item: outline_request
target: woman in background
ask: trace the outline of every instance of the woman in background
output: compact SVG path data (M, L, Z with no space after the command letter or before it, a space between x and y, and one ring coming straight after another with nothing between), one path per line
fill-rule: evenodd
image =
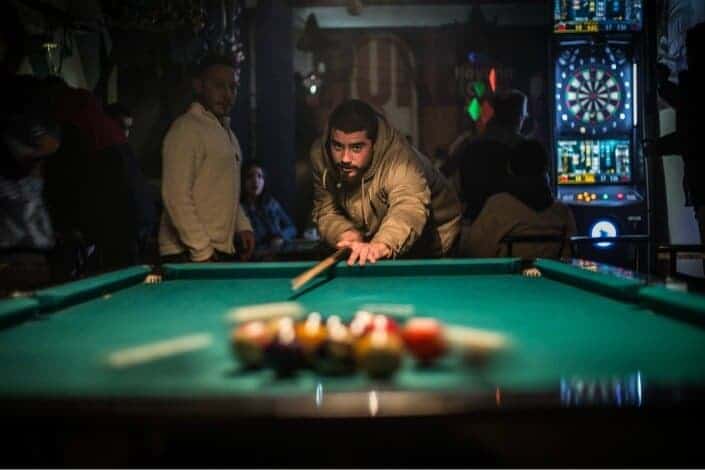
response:
M255 161L251 161L244 164L242 174L243 180L243 190L241 198L242 205L246 212L253 228L256 242L255 255L256 259L270 258L272 254L282 249L286 242L294 239L298 232L291 219L279 203L266 189L266 176L262 165Z

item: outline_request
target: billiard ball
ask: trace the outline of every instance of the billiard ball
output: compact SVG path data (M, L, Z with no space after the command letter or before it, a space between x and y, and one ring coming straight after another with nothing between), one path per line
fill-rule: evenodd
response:
M274 369L279 376L287 376L291 375L304 364L304 358L301 346L297 340L293 319L289 318L285 318L278 321L276 333L272 341L265 350L265 362Z
M403 342L399 335L381 328L376 329L360 338L355 344L355 355L358 366L368 374L371 378L388 378L398 370L402 363L403 351Z
M314 312L309 315L305 321L297 323L295 327L296 336L306 360L309 364L313 363L318 348L326 339L328 335L326 326L324 325L320 314Z
M351 323L350 328L354 337L358 338L375 330L381 329L399 334L399 326L395 321L386 315L378 314L372 314L366 311L358 311L358 312Z
M233 353L244 366L248 368L255 368L264 365L264 351L271 342L273 338L272 332L263 321L252 321L240 325L232 330L231 339L231 345Z
M409 320L404 326L402 336L406 347L421 365L428 365L446 353L447 349L447 345L443 329L440 323L436 320L432 318L424 318L418 317Z
M353 319L350 324L350 331L354 338L358 338L364 335L368 331L368 327L371 323L374 315L368 311L360 310L354 315Z
M389 317L385 315L379 314L375 314L372 318L371 322L367 325L366 332L367 333L378 330L383 330L397 334L400 334L400 330L399 326L396 321Z
M316 370L320 373L330 375L337 375L349 373L354 371L355 365L353 342L353 338L347 327L336 317L331 317L327 322L327 337L319 346L316 351L315 364Z

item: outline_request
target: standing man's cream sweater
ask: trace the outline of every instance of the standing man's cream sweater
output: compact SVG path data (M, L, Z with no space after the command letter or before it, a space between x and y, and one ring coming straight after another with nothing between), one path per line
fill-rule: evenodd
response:
M199 103L193 103L188 111L173 123L165 138L162 151L163 158L162 193L164 206L159 235L159 249L162 256L188 252L192 261L203 261L209 259L216 250L230 254L234 253L234 237L236 232L252 229L244 210L240 206L240 185L241 151L237 138L228 126L221 124L214 114L208 111Z

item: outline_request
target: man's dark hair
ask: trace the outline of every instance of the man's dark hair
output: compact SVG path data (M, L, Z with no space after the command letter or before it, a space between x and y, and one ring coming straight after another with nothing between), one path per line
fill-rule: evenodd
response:
M104 110L107 115L115 119L118 119L122 117L132 117L133 115L129 109L123 104L118 102L114 102L105 106Z
M494 110L494 119L498 124L506 126L508 125L512 125L517 122L523 111L524 105L528 100L527 95L518 90L514 89L498 93L494 98L493 106Z
M203 75L206 70L212 66L219 65L230 67L235 69L235 65L233 57L221 54L211 54L207 55L197 63L194 72L194 77L199 77Z
M536 176L543 175L548 169L549 164L548 155L543 145L538 140L530 139L522 142L515 147L511 154L509 162L511 170L515 175L524 176Z
M329 126L331 130L335 129L347 133L362 131L366 131L367 137L373 142L375 142L378 134L378 115L370 105L363 101L354 99L341 103L331 114Z

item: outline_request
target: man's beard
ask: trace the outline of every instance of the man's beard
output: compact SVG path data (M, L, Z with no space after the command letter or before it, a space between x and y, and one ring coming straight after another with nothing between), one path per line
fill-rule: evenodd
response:
M353 183L360 179L359 178L361 174L360 168L355 166L337 165L339 174L341 179L342 180L347 183ZM346 172L345 170L354 170L354 175Z

